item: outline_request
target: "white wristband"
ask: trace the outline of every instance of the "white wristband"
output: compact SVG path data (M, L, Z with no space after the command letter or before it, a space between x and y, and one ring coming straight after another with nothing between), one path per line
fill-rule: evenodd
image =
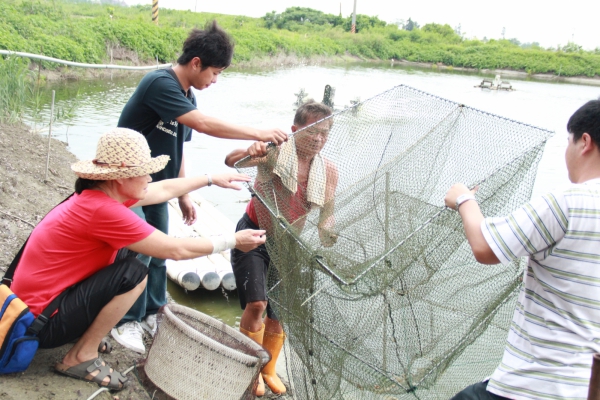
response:
M467 193L459 196L458 197L456 201L455 208L456 211L458 211L460 206L461 205L466 202L470 200L476 200L475 196L471 193Z
M228 249L234 248L236 244L235 234L228 234L224 235L214 236L209 237L209 239L213 245L213 250L211 254L219 253Z

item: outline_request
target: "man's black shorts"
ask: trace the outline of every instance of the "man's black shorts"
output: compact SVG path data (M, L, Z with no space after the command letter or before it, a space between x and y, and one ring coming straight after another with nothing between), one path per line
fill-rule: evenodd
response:
M489 381L485 380L487 381L477 383L470 386L466 388L462 391L455 395L451 400L508 400L508 398L497 395L487 391L487 386Z
M264 244L246 253L236 249L232 249L231 254L231 262L239 296L241 308L245 309L247 303L258 301L267 301L267 274L270 261L270 257ZM246 213L245 213L238 223L236 228L236 232L241 230L250 229L261 229L255 225ZM277 320L275 314L269 305L267 307L267 316L272 319Z

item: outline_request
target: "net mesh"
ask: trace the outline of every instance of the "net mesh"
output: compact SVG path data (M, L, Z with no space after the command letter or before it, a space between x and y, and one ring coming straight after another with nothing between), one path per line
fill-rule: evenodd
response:
M459 214L443 205L444 194L455 181L480 188L476 195L484 216L505 215L529 199L543 148L551 132L467 107L406 86L399 86L296 132L291 141L298 154L273 146L262 160L247 158L235 164L239 171L252 176L251 189L260 201L255 208L261 228L267 229L267 247L272 261L268 279L270 303L287 331L290 349L288 364L289 378L298 399L447 399L468 385L489 376L499 363L519 288L523 266L519 260L507 265L482 265L476 262L464 235ZM303 192L325 199L321 207L303 200ZM320 151L321 159L314 157L307 173L301 160Z

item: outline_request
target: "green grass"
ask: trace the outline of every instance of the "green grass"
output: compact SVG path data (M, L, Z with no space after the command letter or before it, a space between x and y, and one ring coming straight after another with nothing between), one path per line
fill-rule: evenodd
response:
M0 58L0 123L11 122L15 122L21 120L28 104L33 100L34 94L31 74L27 67L27 60L19 58L13 57L5 59Z
M151 23L151 5L131 7L110 6L83 2L67 2L59 0L0 0L0 49L35 53L77 62L94 63L107 63L110 59L110 48L121 47L132 51L144 62L174 62L191 27L204 27L206 22L216 19L220 25L230 33L236 42L233 65L283 54L301 57L334 57L349 55L364 59L387 60L391 59L444 64L449 66L482 69L511 69L533 73L547 73L565 76L600 76L600 51L587 52L574 45L561 50L543 49L537 46L523 48L507 40L464 40L447 25L429 24L411 31L403 30L372 17L358 15L357 34L349 33L349 19L322 13L314 10L295 7L281 14L270 13L264 18L256 18L160 9L158 26ZM43 68L58 69L56 64L43 62Z

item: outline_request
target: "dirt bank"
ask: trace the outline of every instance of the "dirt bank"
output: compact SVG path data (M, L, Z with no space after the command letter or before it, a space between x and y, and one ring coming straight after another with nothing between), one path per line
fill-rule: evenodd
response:
M50 210L72 192L75 176L70 169L71 164L77 158L68 151L64 143L52 139L47 180L45 181L48 143L47 138L31 132L26 125L0 125L0 276L2 275L37 222ZM0 400L47 399L86 399L98 389L97 385L59 375L53 372L53 365L62 358L71 345L67 345L60 348L48 350L39 350L30 367L23 373L4 375L0 376ZM112 353L102 357L120 371L126 370L141 356L118 345L111 339L114 349ZM115 395L120 399L151 399L133 375L129 372L130 380L125 389ZM114 399L113 395L103 391L96 399Z
M31 132L26 125L0 125L0 277L6 269L34 227L45 214L72 192L75 178L70 166L76 159L63 142L52 140L47 178L46 171L48 142L47 138ZM0 375L0 400L73 399L87 399L99 389L98 385L60 375L54 372L53 365L61 359L71 346L66 345L60 348L38 351L30 367L23 373ZM137 378L135 370L128 373L130 379L122 391L113 393L101 392L94 399L116 400L131 399L150 399L154 396L148 394ZM109 340L113 346L112 354L102 355L103 359L118 370L123 371L142 361L142 356L119 345L109 336ZM146 349L150 348L151 338L146 334ZM272 394L262 399L278 397Z

